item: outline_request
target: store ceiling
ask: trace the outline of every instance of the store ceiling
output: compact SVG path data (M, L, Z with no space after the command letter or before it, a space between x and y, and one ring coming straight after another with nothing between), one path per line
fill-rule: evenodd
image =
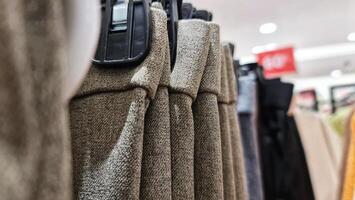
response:
M355 0L267 0L192 0L184 2L192 2L195 7L212 11L214 15L214 21L221 25L222 40L227 41L231 41L237 45L236 57L241 58L249 57L252 53L253 47L273 43L280 45L292 45L298 49L307 49L327 45L334 45L339 47L339 44L349 45L347 38L348 33L355 32ZM313 61L308 60L298 62L300 76L316 76L328 74L337 67L345 65L347 69L353 69L355 72L355 51L351 51L344 53L344 55L339 54L338 49L334 47L333 54L328 58L317 58ZM260 25L273 21L279 27L275 33L264 35L259 32Z

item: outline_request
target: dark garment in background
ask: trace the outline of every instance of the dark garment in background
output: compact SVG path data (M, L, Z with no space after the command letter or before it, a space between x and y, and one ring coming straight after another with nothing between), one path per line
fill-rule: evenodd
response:
M239 77L239 88L238 103L237 107L239 118L243 146L248 188L249 198L251 200L260 200L264 199L263 190L261 171L259 152L257 137L257 87L256 76L253 72L249 72L249 74L241 77Z
M299 136L297 128L293 119L287 115L293 92L293 84L282 83L278 78L273 80L266 80L261 82L259 88L259 102L260 107L259 118L259 138L264 186L265 196L265 200L309 200L314 198L308 170L302 145Z

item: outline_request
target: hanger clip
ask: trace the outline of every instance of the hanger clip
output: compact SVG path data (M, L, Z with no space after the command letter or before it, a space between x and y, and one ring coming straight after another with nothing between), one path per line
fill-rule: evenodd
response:
M136 66L144 60L148 54L150 49L152 31L151 30L151 22L150 9L148 0L107 0L102 3L106 4L102 8L102 15L101 32L98 47L94 58L93 63L100 66L123 67L132 66Z

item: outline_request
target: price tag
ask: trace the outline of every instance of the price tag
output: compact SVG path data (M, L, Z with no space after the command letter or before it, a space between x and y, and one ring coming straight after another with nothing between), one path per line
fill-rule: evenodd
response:
M257 54L257 56L258 64L263 67L264 71L264 76L269 79L281 77L283 75L287 74L296 73L297 72L296 67L294 56L294 49L291 47L287 47L289 48L284 48L270 51L264 52Z

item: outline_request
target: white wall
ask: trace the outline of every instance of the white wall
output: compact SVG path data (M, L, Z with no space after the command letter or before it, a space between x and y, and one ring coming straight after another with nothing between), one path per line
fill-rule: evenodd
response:
M284 80L284 81L291 82L295 84L295 92L298 92L304 90L311 89L315 89L317 92L319 97L323 100L329 101L330 99L330 87L332 86L355 83L355 74L347 74L349 75L344 75L340 77L336 78L335 78L328 76L323 77L305 78L300 78L288 80Z

